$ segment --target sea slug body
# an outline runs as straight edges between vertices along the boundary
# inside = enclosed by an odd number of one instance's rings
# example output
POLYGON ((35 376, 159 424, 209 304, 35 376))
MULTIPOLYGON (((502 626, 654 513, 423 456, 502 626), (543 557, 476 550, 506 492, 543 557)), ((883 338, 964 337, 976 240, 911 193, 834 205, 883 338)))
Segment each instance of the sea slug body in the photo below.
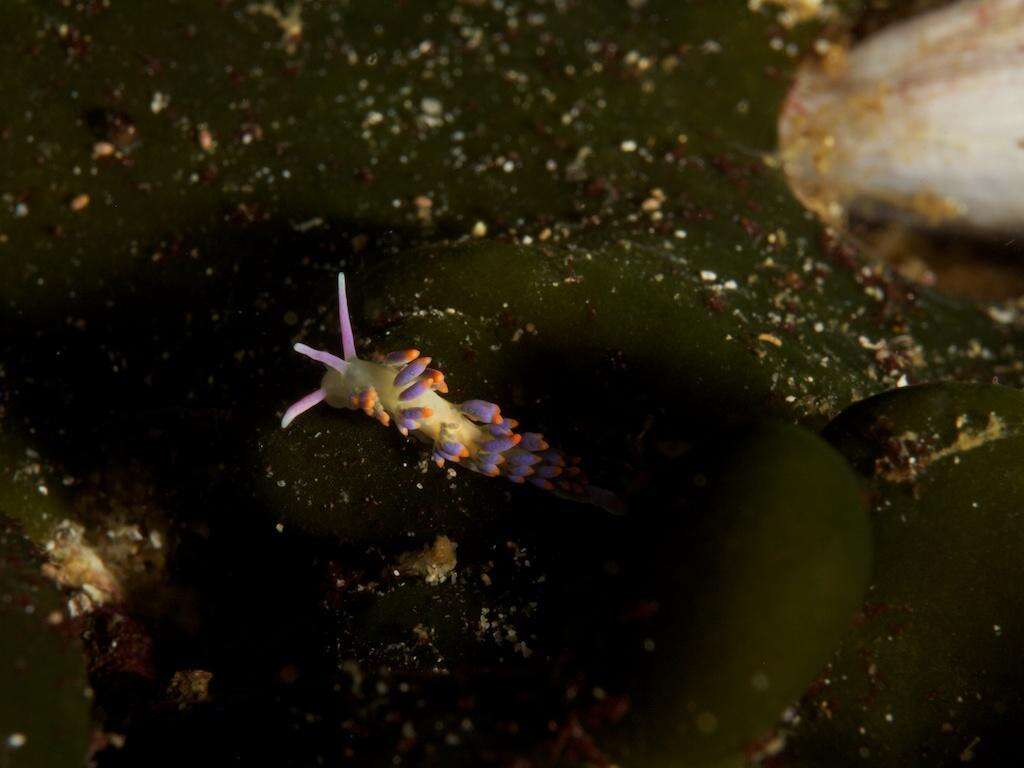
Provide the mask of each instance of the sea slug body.
POLYGON ((393 422, 401 435, 410 435, 432 447, 432 458, 440 468, 447 460, 488 476, 502 476, 516 484, 528 483, 573 499, 597 504, 615 512, 621 506, 612 493, 590 486, 577 461, 550 447, 540 432, 516 433, 517 421, 503 416, 498 405, 476 398, 455 405, 440 396, 448 391, 443 373, 429 367, 432 360, 414 349, 396 351, 373 360, 358 359, 348 310, 344 274, 338 273, 338 286, 342 357, 298 343, 293 349, 327 367, 319 388, 292 404, 283 415, 281 427, 288 427, 296 417, 323 401, 334 407, 360 410, 387 426, 393 422))

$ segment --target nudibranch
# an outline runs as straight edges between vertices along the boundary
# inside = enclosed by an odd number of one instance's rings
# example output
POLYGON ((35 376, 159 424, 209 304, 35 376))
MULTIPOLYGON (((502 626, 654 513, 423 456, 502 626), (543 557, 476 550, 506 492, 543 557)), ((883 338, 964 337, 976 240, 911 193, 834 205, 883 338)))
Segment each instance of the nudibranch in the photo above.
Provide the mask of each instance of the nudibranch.
POLYGON ((518 421, 503 416, 497 404, 474 398, 455 405, 440 396, 449 391, 443 373, 430 367, 432 360, 415 349, 396 351, 371 361, 357 358, 347 303, 344 273, 338 273, 338 291, 342 357, 297 342, 293 349, 327 367, 319 388, 294 403, 285 412, 280 425, 286 429, 296 417, 323 401, 336 408, 360 410, 387 426, 393 422, 402 436, 410 435, 432 447, 432 459, 440 468, 450 461, 487 476, 502 476, 516 484, 530 483, 542 489, 616 510, 618 505, 612 494, 589 485, 578 461, 549 446, 542 434, 535 432, 517 432, 518 421))

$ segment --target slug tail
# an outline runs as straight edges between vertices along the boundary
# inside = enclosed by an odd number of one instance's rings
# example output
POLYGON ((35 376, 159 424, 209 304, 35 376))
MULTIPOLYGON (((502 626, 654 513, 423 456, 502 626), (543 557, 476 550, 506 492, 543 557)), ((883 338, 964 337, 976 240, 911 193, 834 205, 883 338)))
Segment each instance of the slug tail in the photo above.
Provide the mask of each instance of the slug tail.
POLYGON ((625 502, 616 494, 610 490, 587 484, 584 489, 584 494, 582 498, 576 497, 570 497, 576 500, 595 505, 614 515, 623 515, 627 512, 625 502))
POLYGON ((326 392, 321 388, 305 396, 290 406, 286 411, 281 422, 281 427, 286 428, 291 424, 294 419, 306 411, 323 401, 326 396, 326 392))

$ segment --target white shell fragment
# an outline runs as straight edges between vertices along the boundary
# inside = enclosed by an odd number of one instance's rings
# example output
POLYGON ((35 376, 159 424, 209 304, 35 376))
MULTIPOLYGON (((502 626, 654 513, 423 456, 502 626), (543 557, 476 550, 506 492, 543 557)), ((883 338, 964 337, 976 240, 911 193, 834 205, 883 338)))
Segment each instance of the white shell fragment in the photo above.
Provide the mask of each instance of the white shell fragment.
POLYGON ((780 160, 795 195, 830 225, 843 225, 851 212, 906 220, 914 224, 941 225, 998 232, 1024 232, 1024 0, 962 0, 940 10, 894 25, 848 50, 835 46, 821 59, 801 69, 779 119, 780 160))

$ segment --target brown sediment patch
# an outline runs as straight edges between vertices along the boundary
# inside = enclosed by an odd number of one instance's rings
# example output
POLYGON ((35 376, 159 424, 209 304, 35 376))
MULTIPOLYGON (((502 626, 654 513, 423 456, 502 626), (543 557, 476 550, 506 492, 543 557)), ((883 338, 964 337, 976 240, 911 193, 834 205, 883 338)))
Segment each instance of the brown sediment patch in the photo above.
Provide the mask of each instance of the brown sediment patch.
POLYGON ((398 569, 401 573, 422 576, 428 584, 442 584, 454 570, 457 563, 456 554, 457 544, 446 536, 440 535, 435 538, 433 543, 418 551, 404 554, 399 560, 398 569))
POLYGON ((120 582, 97 551, 86 541, 84 526, 65 519, 56 528, 52 537, 46 544, 45 549, 50 561, 43 565, 43 573, 62 586, 81 591, 77 599, 68 604, 82 613, 109 602, 118 602, 122 597, 123 592, 120 582))
POLYGON ((1009 435, 1005 422, 994 413, 990 413, 987 424, 982 428, 974 430, 969 428, 966 423, 968 417, 962 416, 957 419, 957 438, 950 444, 942 448, 929 449, 923 439, 916 432, 908 431, 892 438, 889 444, 892 452, 876 461, 876 475, 893 483, 910 482, 916 479, 931 465, 948 457, 974 450, 990 442, 1002 439, 1009 435))

